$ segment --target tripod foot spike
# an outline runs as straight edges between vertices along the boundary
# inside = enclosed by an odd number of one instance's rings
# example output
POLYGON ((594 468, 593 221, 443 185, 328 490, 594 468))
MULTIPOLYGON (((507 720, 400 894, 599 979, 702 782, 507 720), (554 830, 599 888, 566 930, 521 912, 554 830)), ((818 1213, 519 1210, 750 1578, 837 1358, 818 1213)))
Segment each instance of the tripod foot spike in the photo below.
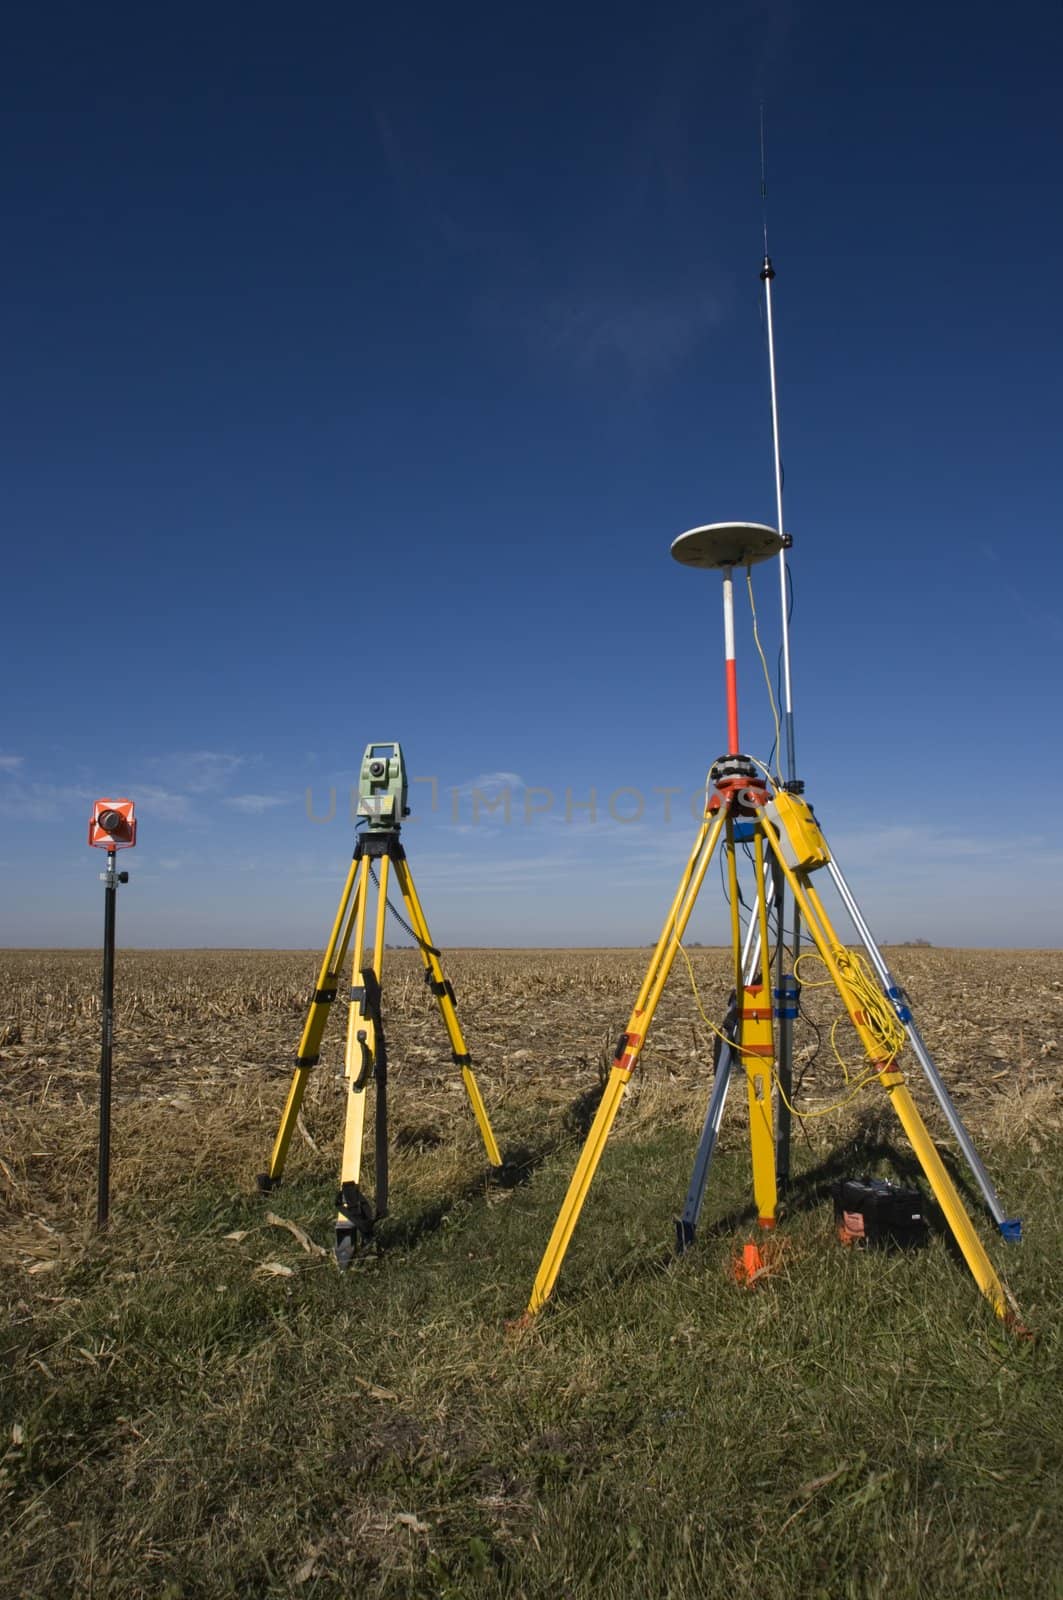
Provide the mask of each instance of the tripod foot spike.
POLYGON ((349 1181, 342 1184, 336 1198, 337 1212, 335 1253, 338 1266, 343 1271, 350 1266, 361 1245, 371 1242, 376 1217, 373 1207, 355 1182, 349 1181))
POLYGON ((281 1179, 272 1177, 267 1173, 260 1173, 256 1175, 256 1185, 257 1189, 260 1194, 268 1194, 281 1185, 281 1179))
POLYGON ((358 1249, 358 1231, 353 1228, 336 1228, 335 1256, 338 1267, 342 1272, 350 1268, 358 1249))

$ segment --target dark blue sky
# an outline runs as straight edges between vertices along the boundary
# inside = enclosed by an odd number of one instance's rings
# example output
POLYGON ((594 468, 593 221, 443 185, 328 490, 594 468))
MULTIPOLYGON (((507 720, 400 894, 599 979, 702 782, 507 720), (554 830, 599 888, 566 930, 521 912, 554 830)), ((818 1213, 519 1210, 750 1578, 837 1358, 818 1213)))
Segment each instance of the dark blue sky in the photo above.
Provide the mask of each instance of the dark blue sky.
MULTIPOLYGON (((143 830, 121 916, 126 943, 317 944, 325 935, 351 846, 345 801, 366 741, 401 737, 415 774, 439 780, 439 810, 419 787, 408 842, 434 932, 445 943, 645 943, 654 935, 693 832, 688 808, 665 823, 663 786, 694 792, 724 741, 717 584, 668 560, 674 534, 702 520, 775 520, 762 308, 758 104, 765 99, 787 516, 794 540, 794 674, 800 770, 846 870, 883 938, 1057 945, 1060 847, 1040 796, 1058 788, 1061 607, 1058 380, 1061 352, 1059 6, 678 5, 465 7, 27 8, 7 19, 0 65, 3 217, 3 514, 8 536, 0 777, 8 818, 2 939, 11 944, 92 942, 99 890, 82 835, 94 794, 133 794, 143 830), (512 822, 473 820, 471 790, 512 791, 512 822), (617 823, 607 801, 622 786, 645 795, 641 820, 617 823), (307 820, 307 786, 320 813, 335 785, 339 814, 328 826, 307 820), (596 790, 598 814, 564 811, 596 790)), ((744 743, 766 758, 772 722, 744 614, 740 631, 744 743)), ((758 606, 773 660, 779 632, 773 570, 757 573, 758 606)), ((721 940, 724 919, 708 894, 692 937, 721 940)))

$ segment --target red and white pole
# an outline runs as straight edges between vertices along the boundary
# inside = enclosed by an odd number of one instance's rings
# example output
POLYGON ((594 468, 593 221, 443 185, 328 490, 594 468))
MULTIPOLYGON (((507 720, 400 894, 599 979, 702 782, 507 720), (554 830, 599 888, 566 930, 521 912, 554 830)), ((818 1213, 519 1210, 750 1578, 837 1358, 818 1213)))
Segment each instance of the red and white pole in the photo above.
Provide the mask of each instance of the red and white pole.
POLYGON ((726 694, 728 733, 728 755, 738 755, 740 750, 738 716, 737 673, 735 649, 733 584, 733 570, 730 566, 723 568, 723 592, 726 694))

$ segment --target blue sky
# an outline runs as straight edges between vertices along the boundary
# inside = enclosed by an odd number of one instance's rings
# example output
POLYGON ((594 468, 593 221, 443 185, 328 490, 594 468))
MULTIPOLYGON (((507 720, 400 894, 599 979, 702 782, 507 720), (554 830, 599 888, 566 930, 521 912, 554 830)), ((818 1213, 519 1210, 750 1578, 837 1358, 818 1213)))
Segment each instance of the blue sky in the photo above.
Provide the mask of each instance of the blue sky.
MULTIPOLYGON (((775 520, 762 299, 757 105, 765 99, 787 520, 794 537, 794 677, 799 769, 844 868, 882 939, 1057 946, 1061 844, 1049 810, 1060 776, 1060 253, 1059 7, 681 4, 671 6, 314 8, 27 8, 7 19, 3 57, 3 521, 7 532, 0 783, 6 814, 0 941, 14 945, 95 944, 102 899, 84 828, 95 795, 133 795, 142 827, 119 917, 126 945, 319 945, 327 931, 352 844, 347 801, 366 742, 400 737, 420 784, 406 840, 435 937, 445 944, 644 944, 654 937, 694 831, 688 803, 724 742, 717 582, 668 559, 675 534, 704 520, 775 520), (511 797, 511 818, 472 816, 475 787, 511 797), (641 817, 615 821, 607 801, 620 788, 641 792, 641 817), (598 816, 565 808, 596 791, 598 816)), ((766 757, 772 726, 740 592, 744 744, 766 757)), ((774 568, 757 571, 758 608, 772 659, 779 639, 774 568)), ((690 937, 724 939, 720 897, 706 893, 690 937)))

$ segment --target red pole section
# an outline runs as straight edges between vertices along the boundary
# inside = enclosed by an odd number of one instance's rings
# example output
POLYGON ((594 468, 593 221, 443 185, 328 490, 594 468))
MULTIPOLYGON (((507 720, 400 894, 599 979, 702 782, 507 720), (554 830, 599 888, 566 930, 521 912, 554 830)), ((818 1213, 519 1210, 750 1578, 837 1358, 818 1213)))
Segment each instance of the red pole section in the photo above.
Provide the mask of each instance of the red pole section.
POLYGON ((723 590, 726 692, 729 754, 740 754, 737 687, 737 673, 735 651, 733 585, 732 568, 726 566, 723 570, 723 590))

